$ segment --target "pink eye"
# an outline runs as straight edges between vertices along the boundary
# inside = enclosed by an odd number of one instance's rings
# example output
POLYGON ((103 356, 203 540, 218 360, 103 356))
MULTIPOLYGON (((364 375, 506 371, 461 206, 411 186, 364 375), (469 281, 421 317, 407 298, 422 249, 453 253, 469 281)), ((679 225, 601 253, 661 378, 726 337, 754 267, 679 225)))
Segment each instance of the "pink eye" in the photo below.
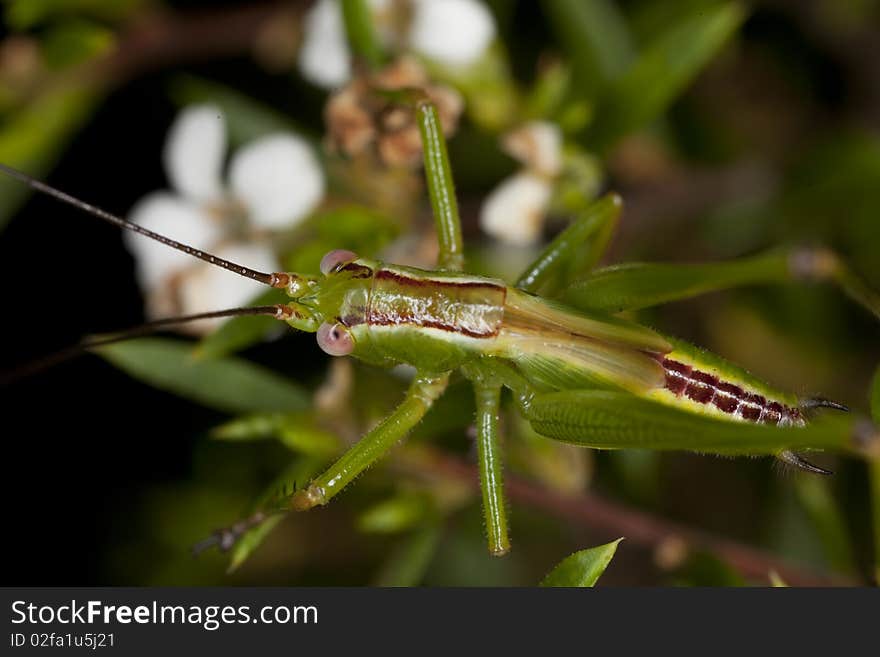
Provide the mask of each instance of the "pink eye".
POLYGON ((325 275, 332 273, 342 264, 356 260, 358 256, 350 250, 338 249, 329 252, 323 257, 320 263, 320 271, 325 275))
POLYGON ((350 354, 354 348, 354 342, 350 333, 346 327, 339 323, 330 324, 328 323, 322 323, 317 331, 317 341, 320 348, 326 353, 332 356, 342 356, 350 354))

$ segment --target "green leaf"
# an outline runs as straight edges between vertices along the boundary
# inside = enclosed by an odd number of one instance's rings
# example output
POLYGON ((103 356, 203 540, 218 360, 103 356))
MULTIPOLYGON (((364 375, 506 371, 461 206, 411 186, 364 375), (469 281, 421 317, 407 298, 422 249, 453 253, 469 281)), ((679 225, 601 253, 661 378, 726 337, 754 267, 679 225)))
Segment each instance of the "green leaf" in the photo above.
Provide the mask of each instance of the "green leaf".
POLYGON ((828 479, 806 475, 795 478, 795 489, 801 502, 810 518, 812 524, 820 539, 829 564, 837 571, 851 573, 856 571, 853 549, 844 516, 832 493, 828 479))
POLYGON ((417 531, 396 547, 382 567, 374 582, 375 586, 398 587, 416 586, 421 583, 435 553, 441 534, 440 527, 434 523, 417 531))
POLYGON ((622 538, 610 543, 579 551, 565 558, 547 575, 540 584, 545 587, 592 587, 603 573, 611 561, 622 538))
POLYGON ((42 42, 42 49, 47 65, 56 70, 74 66, 87 60, 107 53, 116 42, 113 32, 103 26, 84 20, 72 20, 51 28, 42 42))
POLYGON ((430 499, 424 495, 412 493, 403 493, 383 501, 370 507, 360 515, 357 521, 357 526, 360 531, 372 533, 396 533, 410 529, 421 523, 432 514, 432 505, 430 499))
POLYGON ((659 116, 729 40, 744 19, 745 11, 738 3, 728 2, 709 8, 698 7, 689 16, 673 25, 646 47, 629 69, 612 83, 601 100, 596 117, 587 134, 587 143, 599 150, 606 150, 621 137, 641 128, 659 116))
POLYGON ((4 0, 6 20, 13 29, 20 30, 25 30, 62 15, 86 14, 106 20, 119 20, 140 5, 144 4, 144 0, 114 0, 110 2, 106 0, 4 0))
POLYGON ((171 339, 149 338, 109 345, 93 350, 98 354, 132 376, 158 388, 171 392, 225 412, 293 411, 306 409, 310 403, 310 397, 305 389, 276 373, 241 359, 230 358, 212 360, 200 360, 193 358, 191 343, 171 339))
POLYGON ((612 0, 543 0, 542 6, 560 43, 564 46, 573 65, 578 88, 591 97, 606 83, 620 75, 631 62, 634 52, 629 30, 619 9, 612 0))
MULTIPOLYGON (((99 85, 82 80, 75 84, 61 83, 49 88, 7 119, 0 129, 0 162, 37 177, 42 177, 54 166, 74 132, 80 128, 90 115, 101 95, 99 85)), ((31 193, 31 189, 16 181, 3 177, 0 181, 0 228, 4 225, 31 193)))
POLYGON ((639 309, 688 298, 709 292, 750 284, 787 282, 791 280, 788 253, 779 251, 758 256, 720 263, 699 264, 627 263, 597 270, 567 287, 562 294, 562 301, 582 310, 615 313, 639 309))
POLYGON ((313 414, 308 412, 286 413, 253 414, 232 420, 214 429, 211 434, 214 439, 232 442, 242 442, 276 438, 293 451, 311 455, 329 457, 340 452, 340 443, 337 436, 319 427, 313 414))

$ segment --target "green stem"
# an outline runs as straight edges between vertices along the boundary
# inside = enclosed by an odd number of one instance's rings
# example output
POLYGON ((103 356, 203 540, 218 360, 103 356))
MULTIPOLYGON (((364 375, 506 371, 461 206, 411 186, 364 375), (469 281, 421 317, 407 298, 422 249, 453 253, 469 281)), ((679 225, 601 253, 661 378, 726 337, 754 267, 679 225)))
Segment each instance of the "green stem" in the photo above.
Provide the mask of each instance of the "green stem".
POLYGON ((445 140, 436 107, 432 102, 422 98, 416 105, 416 112, 423 146, 425 173, 440 247, 439 266, 444 269, 462 270, 464 262, 460 217, 456 199, 454 183, 445 140))
POLYGON ((347 38, 355 56, 361 59, 372 69, 378 69, 385 61, 385 54, 375 31, 370 10, 366 0, 341 0, 342 8, 347 38))
POLYGON ((448 381, 448 374, 433 378, 420 376, 412 383, 402 403, 387 417, 352 447, 327 470, 312 481, 307 489, 298 492, 291 498, 290 505, 296 510, 305 510, 315 506, 325 504, 355 478, 385 454, 417 424, 445 389, 448 381))
POLYGON ((490 554, 501 557, 510 550, 510 546, 503 488, 502 466, 499 445, 498 418, 500 403, 500 386, 485 386, 475 384, 477 416, 477 437, 480 477, 483 505, 483 511, 487 529, 490 554))

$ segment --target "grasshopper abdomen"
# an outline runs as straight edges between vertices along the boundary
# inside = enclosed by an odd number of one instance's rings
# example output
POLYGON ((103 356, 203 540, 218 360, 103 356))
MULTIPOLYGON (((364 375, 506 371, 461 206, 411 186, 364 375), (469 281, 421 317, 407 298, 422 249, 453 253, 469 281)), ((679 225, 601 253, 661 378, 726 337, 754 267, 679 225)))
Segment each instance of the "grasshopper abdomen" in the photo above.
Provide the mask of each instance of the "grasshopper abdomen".
POLYGON ((710 406, 717 410, 734 418, 764 424, 780 426, 800 426, 804 424, 803 416, 797 407, 770 398, 737 382, 726 380, 716 374, 699 369, 693 365, 681 362, 669 357, 662 357, 661 363, 665 373, 665 389, 678 399, 704 406, 710 406))

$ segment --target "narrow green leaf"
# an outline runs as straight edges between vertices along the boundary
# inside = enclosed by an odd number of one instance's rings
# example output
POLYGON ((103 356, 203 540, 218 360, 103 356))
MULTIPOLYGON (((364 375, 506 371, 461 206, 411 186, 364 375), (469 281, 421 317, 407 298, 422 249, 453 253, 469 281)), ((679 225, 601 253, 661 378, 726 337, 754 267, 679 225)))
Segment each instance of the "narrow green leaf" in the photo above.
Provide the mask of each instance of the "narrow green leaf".
POLYGON ((144 4, 144 0, 114 0, 110 2, 106 0, 4 0, 5 8, 5 19, 14 30, 25 30, 63 15, 85 14, 106 20, 120 20, 139 6, 144 4))
POLYGON ((253 414, 231 420, 214 429, 211 434, 214 439, 232 442, 240 442, 276 438, 293 451, 316 456, 330 457, 340 452, 340 442, 337 436, 319 427, 313 413, 307 412, 287 413, 253 414))
POLYGON ((570 275, 594 265, 601 256, 620 215, 622 200, 615 194, 609 194, 592 203, 576 216, 569 226, 553 239, 519 277, 516 283, 517 287, 532 293, 540 293, 546 296, 555 296, 564 280, 570 280, 570 275))
POLYGON ((423 495, 412 493, 404 493, 392 497, 370 507, 360 515, 357 521, 357 526, 360 531, 372 533, 395 533, 408 530, 423 522, 433 511, 430 499, 423 495))
POLYGON ((211 360, 198 360, 193 357, 191 343, 172 339, 150 338, 109 345, 95 349, 98 354, 132 376, 156 387, 226 412, 289 411, 306 409, 309 405, 310 397, 302 387, 271 371, 241 359, 231 358, 211 360))
MULTIPOLYGON (((290 491, 303 486, 326 465, 326 459, 311 457, 306 457, 292 462, 264 491, 249 509, 248 513, 253 513, 275 500, 281 491, 290 491)), ((280 513, 270 517, 264 522, 245 533, 233 547, 227 572, 232 572, 238 569, 271 532, 284 516, 280 513)))
POLYGON ((568 286, 562 293, 562 300, 578 309, 614 313, 639 309, 688 298, 714 291, 750 284, 787 282, 792 279, 789 267, 788 253, 779 251, 758 256, 720 263, 700 264, 630 263, 600 269, 568 286))
MULTIPOLYGON (((0 128, 0 162, 41 178, 54 166, 71 137, 84 123, 99 100, 101 91, 97 84, 80 81, 77 85, 61 83, 48 89, 10 117, 0 128)), ((30 189, 17 181, 3 177, 0 181, 0 228, 4 225, 31 193, 30 189)))
POLYGON ((645 49, 628 70, 613 82, 601 100, 596 117, 587 134, 587 143, 599 150, 605 150, 623 136, 641 128, 660 115, 716 54, 737 30, 746 13, 738 3, 728 2, 715 7, 695 9, 690 16, 672 26, 645 49))
MULTIPOLYGON (((239 351, 264 340, 272 333, 281 330, 288 330, 287 326, 272 317, 260 316, 246 316, 233 318, 225 322, 214 331, 203 338, 194 349, 193 356, 199 359, 207 359, 223 357, 239 351)), ((288 298, 283 291, 273 289, 265 292, 258 296, 250 305, 267 305, 286 302, 288 298)))
POLYGON ((624 538, 620 538, 610 543, 579 551, 565 558, 547 575, 540 584, 545 587, 593 587, 610 563, 616 551, 618 544, 624 538))
POLYGON ((806 475, 795 478, 795 488, 801 503, 804 507, 820 540, 829 564, 837 571, 853 574, 856 570, 853 549, 845 520, 839 506, 836 502, 827 479, 806 475))
POLYGON ((542 6, 560 43, 564 46, 574 67, 578 89, 591 97, 606 83, 621 74, 633 59, 633 46, 627 25, 618 7, 612 0, 543 0, 542 6))
POLYGON ((57 70, 80 64, 86 60, 102 55, 115 45, 116 40, 112 31, 98 24, 83 20, 72 20, 52 27, 44 38, 41 44, 46 63, 51 68, 57 70))

